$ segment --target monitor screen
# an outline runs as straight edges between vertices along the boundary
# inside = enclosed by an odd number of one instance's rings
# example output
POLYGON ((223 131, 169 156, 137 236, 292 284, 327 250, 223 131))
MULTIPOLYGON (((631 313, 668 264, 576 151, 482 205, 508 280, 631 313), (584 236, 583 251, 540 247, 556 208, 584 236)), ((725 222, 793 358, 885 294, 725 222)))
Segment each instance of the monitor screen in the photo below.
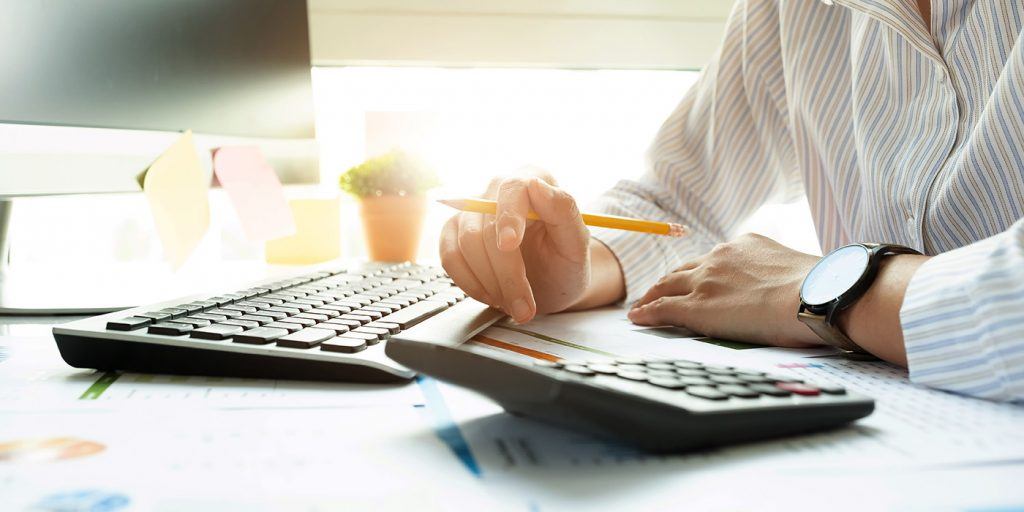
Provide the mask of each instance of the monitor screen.
POLYGON ((314 132, 307 8, 304 0, 0 0, 0 71, 0 123, 11 123, 169 131, 189 129, 202 133, 249 137, 310 139, 314 132))

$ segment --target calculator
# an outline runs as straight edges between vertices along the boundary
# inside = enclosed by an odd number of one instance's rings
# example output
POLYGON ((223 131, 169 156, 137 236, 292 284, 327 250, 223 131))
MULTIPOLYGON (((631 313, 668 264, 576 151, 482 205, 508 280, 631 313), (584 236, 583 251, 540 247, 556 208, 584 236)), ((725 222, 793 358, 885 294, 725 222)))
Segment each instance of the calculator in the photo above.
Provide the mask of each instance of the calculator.
POLYGON ((505 410, 654 452, 681 452, 837 428, 869 415, 875 406, 873 400, 838 386, 809 382, 790 376, 709 363, 698 360, 637 357, 599 360, 531 360, 506 355, 470 341, 455 341, 443 335, 444 323, 428 320, 393 337, 386 348, 387 356, 413 370, 481 393, 498 402, 505 410))

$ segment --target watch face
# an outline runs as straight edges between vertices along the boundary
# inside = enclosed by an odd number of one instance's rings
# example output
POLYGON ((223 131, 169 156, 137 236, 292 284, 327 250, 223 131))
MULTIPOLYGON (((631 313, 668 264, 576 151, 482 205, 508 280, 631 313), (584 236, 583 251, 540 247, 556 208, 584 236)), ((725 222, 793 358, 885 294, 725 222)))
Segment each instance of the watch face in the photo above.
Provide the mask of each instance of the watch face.
POLYGON ((858 282, 868 267, 869 259, 869 250, 863 246, 851 245, 836 250, 819 261, 810 271, 804 281, 801 290, 801 298, 804 303, 813 306, 821 305, 831 302, 846 292, 858 282))

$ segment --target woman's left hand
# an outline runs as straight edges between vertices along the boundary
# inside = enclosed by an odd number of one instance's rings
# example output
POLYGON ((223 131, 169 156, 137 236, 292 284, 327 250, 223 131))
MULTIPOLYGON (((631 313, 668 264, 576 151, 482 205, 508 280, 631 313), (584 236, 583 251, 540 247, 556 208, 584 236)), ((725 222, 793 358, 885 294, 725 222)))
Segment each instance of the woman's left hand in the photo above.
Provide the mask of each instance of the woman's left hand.
POLYGON ((717 245, 708 253, 680 267, 660 280, 629 311, 629 319, 639 325, 672 325, 684 327, 711 337, 788 347, 801 347, 821 344, 820 339, 796 318, 800 303, 799 292, 803 279, 819 258, 790 249, 768 238, 754 234, 747 234, 727 243, 717 245))

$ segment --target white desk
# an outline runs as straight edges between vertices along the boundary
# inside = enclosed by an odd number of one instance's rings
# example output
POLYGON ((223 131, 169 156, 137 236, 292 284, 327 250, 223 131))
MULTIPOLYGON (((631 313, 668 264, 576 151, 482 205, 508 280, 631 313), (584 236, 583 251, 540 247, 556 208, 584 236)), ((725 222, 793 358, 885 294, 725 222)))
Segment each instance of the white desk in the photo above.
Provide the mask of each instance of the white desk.
POLYGON ((124 375, 93 399, 80 399, 101 378, 97 373, 64 366, 47 334, 56 318, 0 318, 0 500, 5 510, 87 503, 104 510, 454 509, 461 510, 588 510, 595 509, 794 510, 852 509, 992 510, 1024 506, 1024 460, 979 464, 846 468, 825 465, 826 470, 772 463, 794 449, 778 445, 757 445, 748 458, 708 455, 686 458, 645 456, 506 414, 476 395, 429 382, 390 387, 358 386, 334 389, 329 384, 124 375))

